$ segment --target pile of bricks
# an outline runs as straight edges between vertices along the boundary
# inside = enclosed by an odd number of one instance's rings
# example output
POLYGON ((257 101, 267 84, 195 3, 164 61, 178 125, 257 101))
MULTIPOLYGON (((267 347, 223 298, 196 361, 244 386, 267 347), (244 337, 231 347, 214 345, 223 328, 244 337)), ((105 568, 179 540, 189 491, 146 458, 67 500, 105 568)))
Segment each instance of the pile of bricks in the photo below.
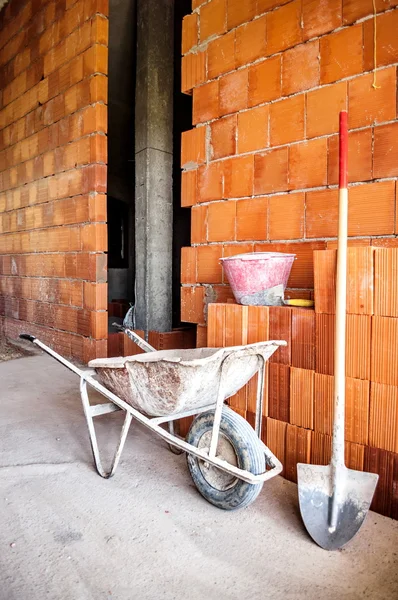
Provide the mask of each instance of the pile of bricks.
MULTIPOLYGON (((341 109, 349 109, 349 235, 354 243, 378 245, 397 245, 396 182, 398 174, 398 130, 396 100, 398 52, 398 9, 394 0, 376 1, 376 88, 372 86, 374 62, 374 18, 372 1, 359 0, 227 0, 192 0, 193 12, 183 20, 183 91, 193 95, 193 129, 182 134, 182 206, 191 207, 191 247, 183 249, 182 292, 182 320, 206 326, 206 306, 212 302, 227 302, 232 296, 219 261, 221 257, 252 251, 280 251, 298 254, 289 284, 293 288, 289 294, 310 297, 313 286, 313 251, 333 247, 337 236, 338 178, 338 116, 341 109)), ((199 338, 205 339, 205 331, 199 329, 199 338)))
POLYGON ((129 302, 125 299, 112 299, 112 301, 108 303, 108 317, 115 317, 124 319, 130 307, 129 302))
POLYGON ((0 327, 6 335, 14 338, 22 331, 30 331, 63 354, 83 360, 106 355, 107 321, 107 230, 106 226, 107 86, 108 0, 13 0, 1 12, 0 27, 0 327))
MULTIPOLYGON (((208 321, 208 346, 220 347, 250 343, 270 339, 285 339, 288 347, 277 350, 268 363, 268 374, 263 415, 263 439, 284 465, 284 477, 296 482, 296 466, 298 462, 310 462, 314 464, 328 464, 330 457, 333 414, 334 329, 336 250, 314 252, 315 276, 315 310, 285 307, 247 307, 231 303, 209 304, 208 321)), ((348 263, 346 373, 346 465, 351 468, 379 473, 380 477, 372 507, 376 511, 388 516, 398 518, 398 285, 398 249, 364 248, 349 248, 348 263)), ((250 422, 254 423, 256 384, 255 378, 234 397, 229 400, 230 405, 250 422)))
MULTIPOLYGON (((196 335, 195 329, 190 327, 177 328, 170 332, 164 332, 150 331, 148 335, 148 343, 157 350, 186 349, 195 347, 196 335)), ((131 356, 144 352, 125 334, 121 332, 119 333, 110 333, 108 337, 108 357, 125 356, 131 356)), ((138 330, 135 332, 145 340, 144 331, 138 330)))

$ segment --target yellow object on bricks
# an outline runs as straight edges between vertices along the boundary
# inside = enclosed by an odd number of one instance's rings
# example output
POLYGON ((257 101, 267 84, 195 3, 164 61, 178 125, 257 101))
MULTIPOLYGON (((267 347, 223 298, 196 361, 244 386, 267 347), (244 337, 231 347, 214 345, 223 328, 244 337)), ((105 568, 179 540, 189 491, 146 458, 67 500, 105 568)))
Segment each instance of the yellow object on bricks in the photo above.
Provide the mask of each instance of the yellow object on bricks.
POLYGON ((288 300, 284 300, 284 304, 289 306, 302 307, 313 307, 314 305, 314 300, 302 299, 290 299, 288 300))

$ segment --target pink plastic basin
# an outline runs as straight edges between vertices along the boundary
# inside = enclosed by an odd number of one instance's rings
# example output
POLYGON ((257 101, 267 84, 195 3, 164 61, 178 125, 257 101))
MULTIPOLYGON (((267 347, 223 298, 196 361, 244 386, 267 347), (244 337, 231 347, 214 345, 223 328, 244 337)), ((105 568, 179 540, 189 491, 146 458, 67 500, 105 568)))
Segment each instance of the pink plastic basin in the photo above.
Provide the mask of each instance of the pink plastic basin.
POLYGON ((236 300, 239 304, 260 304, 258 297, 264 292, 278 286, 283 286, 283 293, 287 285, 293 263, 296 255, 276 252, 257 252, 242 254, 222 259, 224 268, 236 300))

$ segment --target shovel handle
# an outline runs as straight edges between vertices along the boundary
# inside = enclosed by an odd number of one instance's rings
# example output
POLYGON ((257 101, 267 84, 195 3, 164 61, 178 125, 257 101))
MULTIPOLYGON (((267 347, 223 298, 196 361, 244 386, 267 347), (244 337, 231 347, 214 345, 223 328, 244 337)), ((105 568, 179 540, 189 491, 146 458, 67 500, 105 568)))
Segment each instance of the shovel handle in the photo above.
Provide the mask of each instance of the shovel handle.
POLYGON ((342 111, 340 115, 339 164, 339 218, 338 241, 336 297, 335 357, 334 362, 334 416, 332 450, 332 465, 339 466, 344 466, 344 432, 345 410, 345 365, 346 311, 347 269, 347 248, 348 214, 347 168, 348 160, 348 116, 346 111, 342 111))

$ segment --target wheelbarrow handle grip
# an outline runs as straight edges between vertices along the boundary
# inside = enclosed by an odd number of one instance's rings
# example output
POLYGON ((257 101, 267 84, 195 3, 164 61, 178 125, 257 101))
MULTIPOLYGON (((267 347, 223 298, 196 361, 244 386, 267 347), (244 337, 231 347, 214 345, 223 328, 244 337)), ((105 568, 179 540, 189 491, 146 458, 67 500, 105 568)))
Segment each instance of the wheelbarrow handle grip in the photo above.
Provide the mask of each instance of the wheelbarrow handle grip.
POLYGON ((30 334, 23 333, 19 335, 19 338, 26 340, 27 340, 33 343, 35 341, 36 337, 30 334))

